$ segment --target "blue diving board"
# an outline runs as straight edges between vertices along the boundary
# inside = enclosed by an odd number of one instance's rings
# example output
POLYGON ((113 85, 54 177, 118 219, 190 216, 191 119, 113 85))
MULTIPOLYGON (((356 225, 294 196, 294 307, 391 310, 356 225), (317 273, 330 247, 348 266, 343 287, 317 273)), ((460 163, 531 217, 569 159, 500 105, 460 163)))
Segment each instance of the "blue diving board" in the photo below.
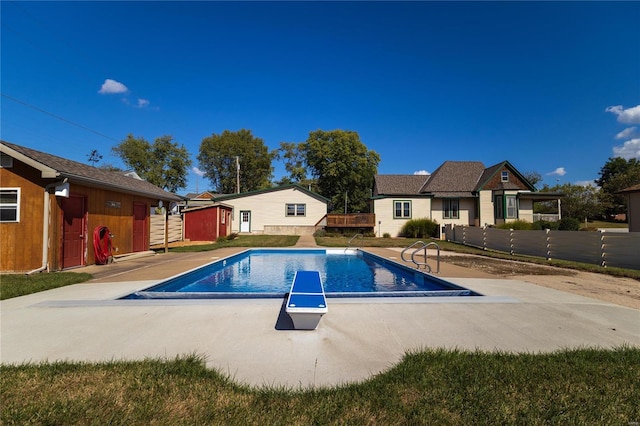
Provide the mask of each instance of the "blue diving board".
POLYGON ((311 330, 316 329, 321 318, 327 311, 326 299, 320 275, 318 271, 297 271, 294 277, 293 281, 286 305, 286 311, 292 319, 294 324, 294 329, 302 329, 311 330))

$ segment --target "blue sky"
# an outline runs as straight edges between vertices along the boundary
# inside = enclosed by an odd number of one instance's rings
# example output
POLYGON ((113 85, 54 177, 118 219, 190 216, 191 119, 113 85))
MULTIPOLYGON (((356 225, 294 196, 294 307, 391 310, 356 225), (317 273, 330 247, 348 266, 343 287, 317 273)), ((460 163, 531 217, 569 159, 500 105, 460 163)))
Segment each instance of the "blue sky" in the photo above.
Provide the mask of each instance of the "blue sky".
MULTIPOLYGON (((522 172, 539 172, 547 184, 592 182, 609 157, 640 158, 640 2, 48 2, 1 2, 1 139, 82 162, 94 148, 103 156, 102 162, 124 167, 110 149, 130 133, 148 140, 167 134, 188 148, 195 167, 202 138, 226 130, 249 129, 273 150, 282 142, 302 142, 312 130, 356 130, 365 145, 380 154, 379 174, 432 173, 444 160, 481 160, 487 167, 507 159, 522 172)), ((185 193, 208 190, 210 183, 191 170, 185 193)), ((274 162, 276 180, 285 172, 281 163, 274 162)))

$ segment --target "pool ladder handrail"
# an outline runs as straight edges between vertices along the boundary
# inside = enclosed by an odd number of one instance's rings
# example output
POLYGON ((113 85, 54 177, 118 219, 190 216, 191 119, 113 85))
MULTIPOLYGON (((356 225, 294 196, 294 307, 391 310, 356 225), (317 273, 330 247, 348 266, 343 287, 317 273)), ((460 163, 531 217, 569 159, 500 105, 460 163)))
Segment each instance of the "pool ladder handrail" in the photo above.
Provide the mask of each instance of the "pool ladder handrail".
POLYGON ((422 265, 429 274, 431 272, 431 268, 427 261, 427 248, 431 246, 435 246, 437 250, 436 261, 436 273, 440 273, 440 248, 437 243, 433 242, 426 243, 422 241, 417 241, 405 248, 401 253, 401 257, 403 261, 408 262, 410 261, 415 264, 419 270, 422 265), (419 262, 415 260, 415 256, 420 250, 424 250, 424 262, 419 262), (421 246, 417 248, 411 253, 411 259, 405 259, 404 253, 418 244, 421 246))
POLYGON ((361 241, 364 237, 363 234, 359 233, 351 237, 347 244, 347 248, 345 248, 345 252, 349 249, 351 249, 351 245, 352 241, 358 237, 360 237, 361 241))

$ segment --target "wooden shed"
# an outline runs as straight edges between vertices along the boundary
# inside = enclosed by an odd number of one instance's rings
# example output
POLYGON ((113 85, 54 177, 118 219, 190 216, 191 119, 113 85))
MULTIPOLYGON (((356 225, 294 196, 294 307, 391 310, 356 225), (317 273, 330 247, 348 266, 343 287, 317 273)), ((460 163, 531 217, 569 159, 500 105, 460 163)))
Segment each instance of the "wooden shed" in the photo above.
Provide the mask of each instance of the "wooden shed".
POLYGON ((162 203, 166 206, 183 199, 141 179, 134 173, 108 171, 0 140, 0 235, 0 272, 23 272, 54 271, 92 264, 96 263, 93 232, 98 228, 108 228, 111 238, 112 254, 118 255, 149 250, 150 209, 162 203))
POLYGON ((233 207, 225 204, 212 205, 189 208, 182 211, 184 232, 184 239, 192 241, 214 241, 221 236, 228 236, 231 232, 231 222, 233 207))

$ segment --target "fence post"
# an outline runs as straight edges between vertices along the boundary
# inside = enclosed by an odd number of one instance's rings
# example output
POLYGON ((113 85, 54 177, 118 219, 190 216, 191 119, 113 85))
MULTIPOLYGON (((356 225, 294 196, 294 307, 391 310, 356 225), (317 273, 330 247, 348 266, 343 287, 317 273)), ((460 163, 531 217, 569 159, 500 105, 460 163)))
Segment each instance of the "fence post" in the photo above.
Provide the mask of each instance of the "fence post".
POLYGON ((513 229, 509 229, 510 249, 510 255, 514 256, 513 243, 513 229))
POLYGON ((601 257, 602 261, 601 262, 601 266, 606 268, 606 261, 605 242, 605 230, 600 230, 601 236, 600 240, 601 244, 601 257))
POLYGON ((483 250, 487 251, 487 226, 486 223, 483 227, 483 250))
POLYGON ((550 236, 550 229, 547 228, 546 231, 546 256, 548 261, 552 260, 551 259, 550 242, 551 239, 550 236))

